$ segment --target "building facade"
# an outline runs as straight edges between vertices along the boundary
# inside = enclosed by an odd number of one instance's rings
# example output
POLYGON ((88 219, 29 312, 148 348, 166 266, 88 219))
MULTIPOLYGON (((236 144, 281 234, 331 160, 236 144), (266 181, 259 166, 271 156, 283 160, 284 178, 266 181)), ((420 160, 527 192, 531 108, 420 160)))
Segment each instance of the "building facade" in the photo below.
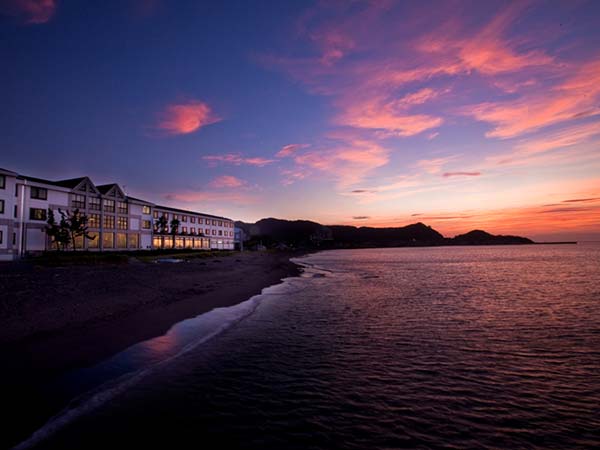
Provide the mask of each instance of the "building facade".
POLYGON ((0 168, 0 260, 11 260, 32 252, 38 252, 52 249, 52 245, 46 233, 47 216, 49 208, 55 212, 56 221, 60 220, 59 210, 72 212, 77 209, 88 217, 88 232, 93 239, 79 238, 74 244, 77 249, 93 251, 156 249, 166 248, 219 249, 234 249, 234 225, 231 219, 198 212, 177 209, 127 196, 118 184, 96 185, 87 177, 53 181, 26 176, 0 168), (170 226, 178 222, 177 228, 170 226), (166 221, 168 227, 161 226, 166 221))

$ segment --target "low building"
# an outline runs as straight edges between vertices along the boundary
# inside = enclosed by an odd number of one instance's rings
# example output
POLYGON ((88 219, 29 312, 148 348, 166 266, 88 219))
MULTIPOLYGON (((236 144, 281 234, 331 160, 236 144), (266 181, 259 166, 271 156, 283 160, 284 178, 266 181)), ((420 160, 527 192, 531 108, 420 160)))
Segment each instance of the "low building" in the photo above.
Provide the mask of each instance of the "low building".
POLYGON ((231 219, 193 211, 188 211, 157 205, 151 202, 127 196, 118 184, 96 185, 87 177, 53 181, 23 175, 0 168, 0 260, 10 260, 31 252, 51 250, 51 243, 45 231, 48 212, 50 208, 60 220, 59 210, 72 211, 77 209, 88 217, 88 232, 93 239, 79 238, 74 244, 77 249, 96 251, 153 249, 164 248, 227 249, 234 249, 234 224, 231 219), (158 224, 160 216, 167 220, 168 230, 159 229, 158 224), (179 225, 174 230, 171 226, 173 219, 179 225))

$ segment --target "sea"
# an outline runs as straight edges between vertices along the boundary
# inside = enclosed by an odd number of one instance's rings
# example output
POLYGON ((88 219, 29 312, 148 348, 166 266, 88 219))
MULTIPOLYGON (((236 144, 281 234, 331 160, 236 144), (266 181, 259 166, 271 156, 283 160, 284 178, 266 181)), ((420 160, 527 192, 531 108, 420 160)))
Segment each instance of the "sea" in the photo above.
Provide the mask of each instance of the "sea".
POLYGON ((53 381, 47 391, 73 399, 14 448, 57 449, 122 448, 209 449, 583 449, 600 448, 600 242, 571 245, 539 245, 335 250, 318 252, 294 260, 304 268, 300 277, 289 278, 236 306, 217 309, 174 325, 165 335, 138 344, 93 367, 70 372, 53 381))

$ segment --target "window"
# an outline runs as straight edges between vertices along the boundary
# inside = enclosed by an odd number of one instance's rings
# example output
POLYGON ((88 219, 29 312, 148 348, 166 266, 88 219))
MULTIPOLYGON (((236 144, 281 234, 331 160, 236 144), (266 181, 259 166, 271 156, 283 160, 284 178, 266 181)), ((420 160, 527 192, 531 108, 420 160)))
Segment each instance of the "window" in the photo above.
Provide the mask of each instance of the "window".
POLYGON ((6 176, 4 175, 0 175, 0 189, 5 189, 6 187, 6 176))
POLYGON ((101 199, 96 197, 90 197, 88 206, 90 210, 94 210, 99 211, 101 210, 101 199))
POLYGON ((47 189, 44 188, 40 188, 32 186, 30 192, 30 198, 34 199, 47 200, 47 189))
POLYGON ((187 222, 187 216, 185 215, 183 215, 181 219, 182 222, 187 222))
POLYGON ((217 222, 216 220, 212 220, 212 225, 215 226, 216 226, 217 222))
POLYGON ((216 230, 213 229, 212 232, 213 235, 216 235, 216 230))
POLYGON ((178 214, 174 214, 173 216, 173 220, 179 220, 179 216, 178 214))
POLYGON ((15 197, 18 197, 19 188, 19 184, 15 184, 15 197))
POLYGON ((205 231, 206 235, 209 235, 210 234, 210 230, 207 228, 205 231))
POLYGON ((3 214, 5 209, 5 202, 4 200, 0 200, 0 214, 3 214))
POLYGON ((127 248, 127 234, 123 233, 117 233, 117 248, 123 249, 127 248))
POLYGON ((195 234, 195 227, 191 227, 190 230, 190 234, 195 234))
POLYGON ((149 220, 143 220, 142 223, 142 228, 145 229, 150 229, 151 227, 151 221, 149 220))
POLYGON ((163 211, 162 215, 164 218, 168 220, 169 216, 169 214, 164 212, 163 211))
POLYGON ((153 213, 153 217, 156 219, 160 218, 159 217, 159 212, 155 210, 153 213))
POLYGON ((128 218, 119 216, 118 219, 117 224, 117 228, 121 230, 125 230, 128 229, 128 218))
POLYGON ((223 235, 223 231, 222 230, 218 230, 218 235, 221 236, 223 235))
POLYGON ((104 232, 102 236, 103 236, 103 248, 114 248, 114 233, 108 233, 104 232))
POLYGON ((115 212, 115 201, 113 200, 104 200, 104 211, 107 212, 115 212))
POLYGON ((143 205, 142 212, 143 214, 147 215, 151 214, 151 210, 150 206, 146 205, 143 205))
POLYGON ((72 203, 72 207, 75 208, 84 209, 86 205, 85 199, 87 198, 83 195, 81 195, 75 194, 77 195, 73 195, 71 202, 72 203))
POLYGON ((18 212, 17 205, 14 205, 14 218, 17 218, 18 214, 18 212))
POLYGON ((37 208, 30 208, 30 220, 46 221, 46 211, 45 209, 37 208))
POLYGON ((104 216, 104 222, 103 224, 104 228, 110 229, 114 229, 115 227, 115 217, 113 216, 104 216))
POLYGON ((139 235, 137 234, 129 234, 128 237, 128 248, 139 248, 139 235))
POLYGON ((88 244, 88 248, 92 249, 96 249, 99 248, 99 243, 100 237, 99 239, 99 234, 94 232, 88 233, 88 234, 92 239, 87 239, 88 244))
POLYGON ((100 215, 98 214, 90 214, 88 217, 88 226, 92 228, 100 228, 100 215))
POLYGON ((222 226, 223 224, 223 222, 222 221, 218 221, 218 226, 222 226))
POLYGON ((193 223, 197 222, 196 221, 196 218, 192 216, 190 218, 190 222, 193 223))
POLYGON ((118 202, 118 213, 123 214, 127 214, 128 212, 128 206, 126 202, 118 202))
POLYGON ((16 234, 17 233, 13 232, 12 241, 12 245, 15 246, 16 244, 16 234))
POLYGON ((203 219, 201 218, 199 218, 198 221, 199 224, 203 224, 203 219))
POLYGON ((4 243, 3 242, 3 230, 0 230, 0 244, 4 243))
POLYGON ((182 227, 181 229, 181 233, 184 234, 188 233, 187 232, 187 227, 182 227))

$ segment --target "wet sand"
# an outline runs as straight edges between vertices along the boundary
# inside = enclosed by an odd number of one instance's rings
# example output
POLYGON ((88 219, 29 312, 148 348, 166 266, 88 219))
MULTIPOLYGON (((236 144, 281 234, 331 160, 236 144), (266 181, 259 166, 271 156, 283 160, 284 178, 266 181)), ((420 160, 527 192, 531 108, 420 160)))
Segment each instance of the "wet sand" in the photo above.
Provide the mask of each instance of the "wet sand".
POLYGON ((92 365, 136 343, 165 333, 174 323, 216 308, 236 304, 260 293, 263 288, 278 283, 281 279, 298 274, 298 267, 289 261, 291 253, 247 252, 230 256, 193 260, 181 263, 151 263, 135 262, 119 265, 48 267, 37 267, 27 263, 3 264, 0 268, 0 355, 16 374, 36 370, 38 375, 92 365))

